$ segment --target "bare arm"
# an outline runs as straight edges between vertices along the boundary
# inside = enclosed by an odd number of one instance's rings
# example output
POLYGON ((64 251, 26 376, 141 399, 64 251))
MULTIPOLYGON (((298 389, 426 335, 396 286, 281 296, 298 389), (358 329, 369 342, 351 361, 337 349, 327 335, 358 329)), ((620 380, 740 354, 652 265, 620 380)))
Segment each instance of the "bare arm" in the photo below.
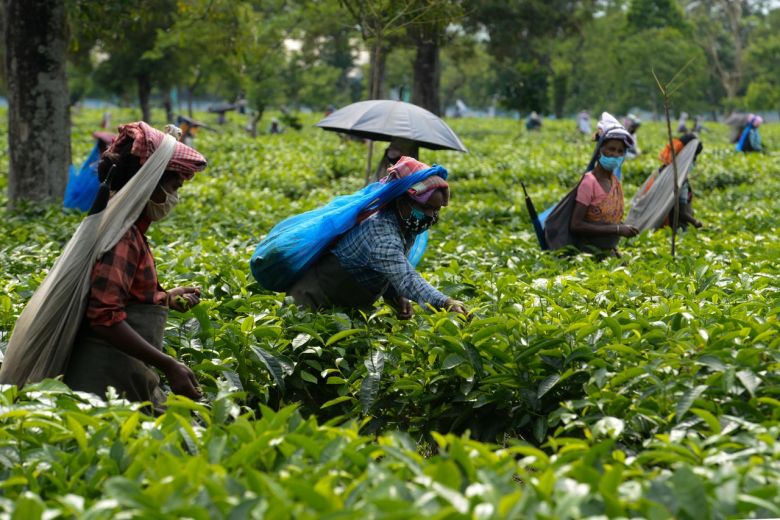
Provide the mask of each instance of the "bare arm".
POLYGON ((585 220, 588 206, 576 201, 570 223, 570 231, 575 234, 590 236, 606 236, 615 235, 629 237, 634 236, 639 232, 636 228, 632 226, 624 224, 604 224, 589 222, 585 220))
POLYGON ((172 389, 175 393, 183 395, 193 399, 199 399, 201 395, 198 389, 198 384, 193 372, 184 364, 157 349, 143 338, 131 327, 124 320, 109 326, 92 326, 92 330, 101 338, 122 352, 156 368, 165 373, 172 389))

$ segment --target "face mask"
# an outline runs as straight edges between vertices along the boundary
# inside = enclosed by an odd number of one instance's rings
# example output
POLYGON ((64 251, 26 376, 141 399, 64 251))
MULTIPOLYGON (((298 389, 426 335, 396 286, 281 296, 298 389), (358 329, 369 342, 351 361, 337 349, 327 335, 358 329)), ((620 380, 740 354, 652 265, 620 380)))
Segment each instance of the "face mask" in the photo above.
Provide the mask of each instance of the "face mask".
POLYGON ((166 197, 165 201, 161 203, 158 203, 152 200, 148 200, 145 209, 146 216, 152 221, 158 221, 165 217, 175 207, 178 202, 178 193, 169 193, 163 187, 159 188, 162 190, 166 197))
POLYGON ((414 233, 419 234, 425 231, 438 221, 438 216, 429 216, 420 210, 412 206, 409 217, 401 217, 401 220, 405 228, 414 233))
POLYGON ((624 156, 616 157, 612 157, 601 155, 599 158, 599 162, 602 167, 606 170, 611 172, 619 168, 622 164, 624 160, 624 156))

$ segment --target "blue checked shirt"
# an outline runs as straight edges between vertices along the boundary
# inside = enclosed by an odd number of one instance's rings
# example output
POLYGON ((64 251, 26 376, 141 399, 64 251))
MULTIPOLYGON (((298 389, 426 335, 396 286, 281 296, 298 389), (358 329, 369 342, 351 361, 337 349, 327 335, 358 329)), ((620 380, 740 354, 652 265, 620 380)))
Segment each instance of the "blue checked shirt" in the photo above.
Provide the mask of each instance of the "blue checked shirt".
POLYGON ((448 297, 429 284, 414 268, 407 259, 406 255, 414 241, 414 234, 403 234, 393 210, 385 210, 374 215, 346 233, 332 250, 342 266, 346 270, 368 291, 375 294, 400 295, 414 301, 423 306, 429 303, 438 308, 445 306, 448 297))

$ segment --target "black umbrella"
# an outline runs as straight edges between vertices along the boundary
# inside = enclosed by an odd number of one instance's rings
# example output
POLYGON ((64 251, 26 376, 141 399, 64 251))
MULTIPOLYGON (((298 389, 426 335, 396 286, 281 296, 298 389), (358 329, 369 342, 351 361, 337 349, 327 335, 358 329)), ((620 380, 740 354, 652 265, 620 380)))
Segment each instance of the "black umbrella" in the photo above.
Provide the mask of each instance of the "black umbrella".
POLYGON ((522 181, 520 183, 524 193, 526 206, 540 246, 542 250, 549 250, 545 237, 544 230, 534 205, 522 181))
POLYGON ((386 100, 370 100, 351 104, 332 113, 316 124, 325 130, 335 131, 378 141, 391 141, 396 138, 403 138, 414 142, 425 148, 432 149, 447 149, 466 152, 466 148, 451 128, 440 118, 427 110, 413 104, 400 101, 386 100))

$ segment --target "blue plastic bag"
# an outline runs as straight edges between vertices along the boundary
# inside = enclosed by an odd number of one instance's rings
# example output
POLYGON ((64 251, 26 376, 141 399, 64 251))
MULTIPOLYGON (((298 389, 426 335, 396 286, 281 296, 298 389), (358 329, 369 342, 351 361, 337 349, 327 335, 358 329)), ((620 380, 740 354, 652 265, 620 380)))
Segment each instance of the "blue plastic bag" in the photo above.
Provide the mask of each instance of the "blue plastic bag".
POLYGON ((414 267, 416 267, 423 255, 427 246, 428 240, 428 230, 424 231, 424 232, 417 235, 413 244, 407 256, 411 265, 414 267))
POLYGON ((72 165, 69 167, 69 178, 65 193, 63 204, 65 208, 76 209, 86 212, 90 209, 98 191, 100 183, 97 174, 97 169, 100 157, 99 145, 96 143, 92 151, 82 165, 78 173, 72 165))
POLYGON ((377 210, 386 204, 404 193, 413 185, 432 175, 439 175, 446 180, 448 173, 443 167, 436 165, 428 169, 419 171, 404 178, 391 181, 385 184, 378 182, 369 185, 353 194, 338 197, 323 207, 291 217, 277 224, 257 247, 250 261, 251 272, 260 285, 269 290, 278 291, 287 291, 321 255, 328 246, 339 236, 351 229, 358 221, 359 216, 367 211, 377 210))

